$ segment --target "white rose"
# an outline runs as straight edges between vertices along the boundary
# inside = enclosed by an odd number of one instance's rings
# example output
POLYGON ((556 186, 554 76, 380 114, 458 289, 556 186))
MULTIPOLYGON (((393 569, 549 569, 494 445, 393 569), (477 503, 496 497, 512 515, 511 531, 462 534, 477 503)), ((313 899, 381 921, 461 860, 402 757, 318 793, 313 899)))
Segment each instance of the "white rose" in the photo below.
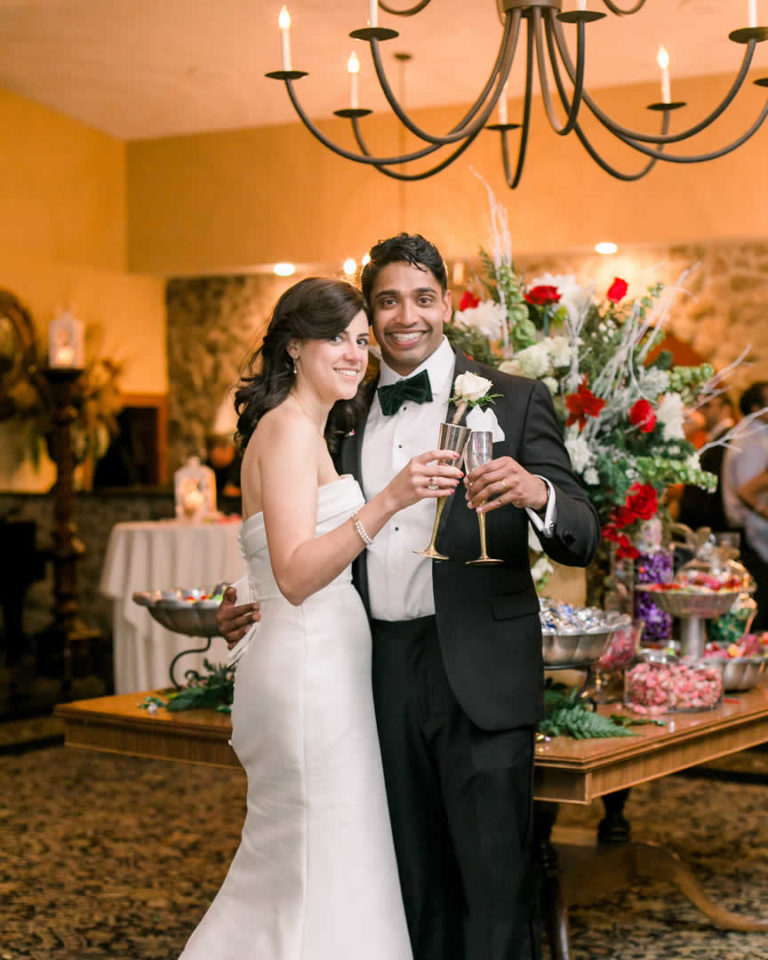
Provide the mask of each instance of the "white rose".
POLYGON ((684 409, 681 396, 675 392, 664 395, 656 410, 657 421, 662 424, 665 438, 669 440, 683 439, 685 435, 683 426, 684 420, 684 409))
POLYGON ((552 365, 557 368, 560 367, 565 367, 569 365, 571 361, 571 346, 568 337, 562 336, 555 336, 550 339, 550 353, 552 365))
POLYGON ((556 379, 552 377, 544 377, 542 382, 545 384, 552 395, 556 394, 558 390, 558 383, 556 379))
POLYGON ((522 375, 522 370, 520 365, 516 359, 510 359, 502 362, 498 367, 499 371, 513 375, 522 375))
POLYGON ((542 340, 522 350, 513 357, 517 362, 524 375, 533 379, 539 379, 545 375, 551 373, 549 352, 542 340))
POLYGON ((542 585, 550 575, 554 572, 554 568, 550 560, 546 555, 541 555, 531 567, 531 573, 534 584, 542 585))
POLYGON ((502 325, 505 314, 504 308, 491 299, 479 303, 477 307, 469 308, 455 314, 454 321, 464 328, 475 328, 489 340, 497 340, 501 338, 502 332, 502 325))
POLYGON ((584 472, 584 482, 589 485, 594 486, 598 485, 599 481, 599 476, 596 470, 592 466, 584 472))
POLYGON ((575 471, 580 474, 589 466, 592 460, 592 454, 589 445, 585 439, 579 435, 573 436, 566 437, 565 445, 571 460, 572 465, 575 471))
POLYGON ((454 394, 457 398, 470 402, 476 402, 486 395, 492 386, 492 381, 469 372, 456 376, 454 384, 454 394))

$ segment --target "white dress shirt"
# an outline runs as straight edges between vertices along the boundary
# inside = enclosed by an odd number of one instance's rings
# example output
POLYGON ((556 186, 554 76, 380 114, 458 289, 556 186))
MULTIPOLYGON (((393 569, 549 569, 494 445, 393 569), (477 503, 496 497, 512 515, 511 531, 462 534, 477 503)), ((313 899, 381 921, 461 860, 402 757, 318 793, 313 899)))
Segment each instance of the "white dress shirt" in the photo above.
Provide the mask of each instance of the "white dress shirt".
MULTIPOLYGON (((424 370, 428 372, 434 401, 420 404, 407 400, 394 415, 384 416, 377 393, 371 405, 363 438, 361 467, 363 492, 367 500, 378 494, 413 457, 437 447, 440 424, 446 420, 449 401, 452 394, 455 354, 445 337, 438 349, 408 376, 414 376, 424 370)), ((432 583, 432 560, 417 555, 414 551, 424 549, 430 541, 436 508, 434 499, 424 499, 398 513, 383 527, 367 550, 368 591, 372 618, 388 621, 399 621, 434 615, 435 611, 432 583)), ((555 495, 550 482, 542 476, 548 488, 549 498, 544 523, 533 510, 527 510, 535 526, 545 535, 550 534, 555 517, 555 495)), ((404 379, 381 360, 379 386, 385 386, 404 379)), ((461 485, 454 496, 465 496, 461 485)))

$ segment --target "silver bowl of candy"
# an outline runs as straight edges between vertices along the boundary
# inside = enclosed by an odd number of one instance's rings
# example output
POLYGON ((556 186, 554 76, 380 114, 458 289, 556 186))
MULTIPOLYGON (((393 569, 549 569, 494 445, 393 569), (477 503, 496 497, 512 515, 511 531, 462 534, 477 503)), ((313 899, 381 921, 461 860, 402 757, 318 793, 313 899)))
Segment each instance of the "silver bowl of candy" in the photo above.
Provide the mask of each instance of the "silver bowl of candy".
POLYGON ((741 589, 712 590, 705 592, 693 592, 675 583, 659 583, 635 586, 635 591, 648 593, 656 604, 665 612, 679 618, 690 618, 709 619, 720 616, 728 611, 742 591, 741 589))
POLYGON ((631 627, 631 616, 590 607, 579 607, 546 598, 540 598, 540 617, 542 632, 542 649, 545 668, 552 667, 585 666, 597 662, 604 654, 617 630, 631 627))
POLYGON ((189 636, 212 637, 219 634, 216 622, 216 616, 226 584, 219 584, 210 590, 195 588, 177 588, 170 590, 158 590, 133 593, 134 602, 147 608, 154 619, 168 630, 189 636))
POLYGON ((729 644, 714 642, 708 643, 704 651, 704 659, 714 660, 722 665, 724 690, 744 692, 753 688, 759 684, 767 668, 768 660, 768 633, 760 635, 749 634, 729 644))

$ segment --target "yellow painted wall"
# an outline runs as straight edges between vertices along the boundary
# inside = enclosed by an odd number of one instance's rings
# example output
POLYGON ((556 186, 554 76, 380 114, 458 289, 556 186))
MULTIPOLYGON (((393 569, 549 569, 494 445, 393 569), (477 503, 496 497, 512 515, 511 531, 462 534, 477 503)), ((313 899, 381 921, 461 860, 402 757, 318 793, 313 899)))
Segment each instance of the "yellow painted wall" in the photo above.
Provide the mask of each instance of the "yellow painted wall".
MULTIPOLYGON (((521 254, 583 249, 606 237, 621 243, 765 237, 768 218, 768 128, 727 158, 703 164, 659 166, 637 184, 617 181, 599 169, 572 135, 561 139, 551 132, 538 102, 522 186, 510 193, 502 180, 497 135, 484 131, 457 163, 437 177, 403 187, 375 172, 335 157, 298 124, 134 142, 127 145, 128 262, 133 270, 186 274, 223 271, 287 259, 300 263, 338 264, 348 256, 359 256, 373 241, 402 229, 421 232, 436 240, 447 257, 471 255, 486 237, 486 194, 471 168, 483 174, 508 210, 514 248, 521 254)), ((656 84, 598 91, 595 99, 613 117, 646 131, 655 130, 659 115, 646 112, 644 105, 659 98, 656 84)), ((676 82, 674 94, 691 104, 674 117, 673 131, 700 120, 727 91, 728 77, 708 77, 676 82)), ((764 101, 765 91, 749 86, 696 152, 727 142, 750 125, 764 101)), ((394 150, 398 140, 390 122, 368 118, 371 144, 394 150)), ((455 109, 420 111, 419 120, 430 129, 446 131, 460 113, 455 109)), ((641 161, 619 145, 610 145, 607 158, 629 170, 637 169, 641 161)), ((335 138, 349 138, 346 121, 324 121, 321 129, 335 138)), ((520 112, 512 105, 511 120, 520 112)))
POLYGON ((30 309, 41 334, 57 310, 72 306, 86 323, 103 327, 103 353, 126 361, 121 386, 128 393, 167 393, 165 334, 164 282, 161 278, 128 274, 126 267, 125 144, 36 103, 0 90, 0 128, 4 133, 0 155, 0 286, 13 292, 30 309))
MULTIPOLYGON (((0 90, 0 128, 3 132, 0 165, 0 287, 12 291, 31 312, 42 338, 55 312, 71 306, 88 325, 98 325, 102 331, 100 354, 125 362, 120 387, 127 393, 168 393, 165 336, 164 280, 160 277, 133 275, 126 271, 125 144, 36 103, 0 90)), ((0 424, 0 489, 46 490, 54 476, 49 464, 39 471, 15 458, 11 424, 0 424)))

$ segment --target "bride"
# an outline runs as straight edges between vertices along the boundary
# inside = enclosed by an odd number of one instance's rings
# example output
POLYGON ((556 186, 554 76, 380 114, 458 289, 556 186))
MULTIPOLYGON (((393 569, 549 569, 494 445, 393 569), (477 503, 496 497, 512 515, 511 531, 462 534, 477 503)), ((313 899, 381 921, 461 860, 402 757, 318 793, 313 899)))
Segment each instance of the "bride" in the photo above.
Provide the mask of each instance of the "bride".
POLYGON ((371 692, 369 627, 363 605, 351 582, 350 564, 395 513, 421 499, 450 495, 462 477, 457 467, 435 463, 456 455, 435 449, 412 459, 381 493, 367 503, 353 478, 337 475, 327 444, 352 429, 363 406, 359 390, 367 366, 368 324, 359 290, 342 281, 308 278, 294 285, 277 301, 263 344, 250 363, 259 371, 244 380, 236 396, 239 435, 244 449, 241 476, 244 520, 241 536, 251 596, 261 602, 262 622, 239 645, 232 718, 233 746, 248 776, 247 813, 240 844, 223 885, 182 954, 183 960, 408 960, 411 956, 390 830, 371 692))

